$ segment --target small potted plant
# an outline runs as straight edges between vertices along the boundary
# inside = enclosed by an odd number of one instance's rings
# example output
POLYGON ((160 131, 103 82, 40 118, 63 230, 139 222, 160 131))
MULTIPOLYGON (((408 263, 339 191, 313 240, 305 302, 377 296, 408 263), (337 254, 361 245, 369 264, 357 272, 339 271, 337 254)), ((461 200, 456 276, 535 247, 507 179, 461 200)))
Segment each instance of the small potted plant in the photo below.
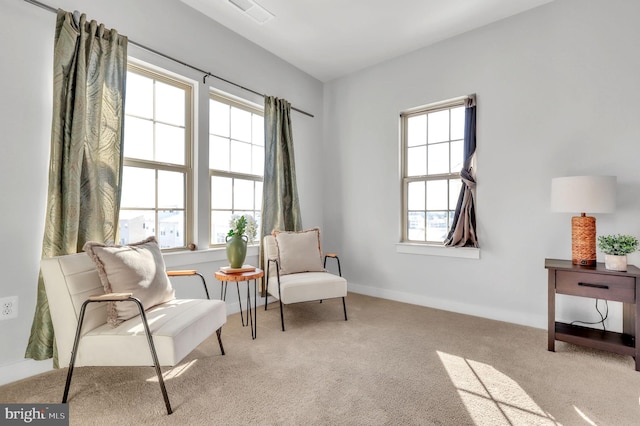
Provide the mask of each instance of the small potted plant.
POLYGON ((231 228, 228 233, 225 240, 226 242, 226 252, 230 267, 233 268, 242 268, 246 255, 248 238, 245 234, 247 223, 245 216, 238 217, 232 217, 230 224, 231 228))
POLYGON ((599 249, 605 254, 605 268, 610 270, 621 271, 627 271, 627 254, 637 251, 639 244, 638 240, 635 236, 618 234, 614 235, 599 236, 597 239, 599 249))

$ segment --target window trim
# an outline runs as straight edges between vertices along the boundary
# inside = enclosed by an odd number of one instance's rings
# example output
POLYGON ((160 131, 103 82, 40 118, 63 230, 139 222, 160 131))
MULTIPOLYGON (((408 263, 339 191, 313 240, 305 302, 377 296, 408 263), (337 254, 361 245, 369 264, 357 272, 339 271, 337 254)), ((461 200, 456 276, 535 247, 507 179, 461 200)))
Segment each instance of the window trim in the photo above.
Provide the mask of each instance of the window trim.
MULTIPOLYGON (((444 173, 431 175, 407 176, 407 152, 408 148, 407 141, 408 130, 407 127, 409 118, 426 114, 447 110, 465 105, 465 103, 471 96, 462 96, 455 98, 436 102, 406 110, 400 113, 400 169, 401 177, 400 181, 401 189, 401 207, 402 215, 401 220, 400 241, 396 247, 399 253, 430 254, 440 255, 431 250, 427 250, 428 253, 421 253, 425 250, 420 250, 416 251, 414 246, 423 246, 430 247, 434 249, 442 247, 449 248, 444 246, 443 242, 431 241, 417 241, 408 239, 408 187, 410 182, 427 182, 431 180, 441 180, 445 179, 450 180, 456 178, 460 179, 460 171, 452 173, 444 173)), ((449 149, 452 147, 449 139, 449 149)))
MULTIPOLYGON (((196 88, 193 83, 186 79, 179 78, 172 72, 153 66, 129 60, 127 66, 127 72, 132 72, 143 76, 185 90, 185 164, 181 165, 156 161, 123 157, 123 167, 134 167, 155 170, 157 179, 157 170, 179 172, 185 173, 184 204, 184 219, 185 223, 184 236, 184 246, 160 249, 164 252, 168 252, 186 250, 195 240, 194 230, 195 226, 194 207, 194 149, 195 119, 194 115, 195 109, 194 105, 196 88)), ((159 227, 157 221, 157 212, 161 210, 157 205, 158 192, 156 186, 156 205, 154 209, 156 213, 156 232, 159 227)), ((148 211, 148 208, 130 208, 124 210, 141 210, 148 211)))

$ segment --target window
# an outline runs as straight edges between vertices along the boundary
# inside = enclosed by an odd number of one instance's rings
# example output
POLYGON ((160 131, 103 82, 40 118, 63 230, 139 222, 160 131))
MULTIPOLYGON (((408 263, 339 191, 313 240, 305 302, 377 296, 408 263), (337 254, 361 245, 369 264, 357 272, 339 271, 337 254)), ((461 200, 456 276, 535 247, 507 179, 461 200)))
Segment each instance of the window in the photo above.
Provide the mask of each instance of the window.
POLYGON ((442 244, 449 232, 455 211, 461 186, 460 171, 463 165, 463 147, 465 114, 464 99, 458 99, 413 110, 401 114, 401 120, 403 195, 403 241, 442 244))
POLYGON ((121 245, 138 241, 155 234, 161 248, 166 249, 186 247, 185 237, 191 238, 190 207, 192 168, 192 86, 164 75, 130 64, 127 73, 124 134, 124 160, 119 228, 121 245))
POLYGON ((264 122, 262 109, 249 104, 239 102, 212 92, 209 103, 210 113, 209 157, 211 201, 211 228, 210 245, 219 245, 225 243, 225 238, 230 227, 229 222, 233 215, 250 215, 255 219, 259 231, 262 200, 262 188, 264 161, 264 122))

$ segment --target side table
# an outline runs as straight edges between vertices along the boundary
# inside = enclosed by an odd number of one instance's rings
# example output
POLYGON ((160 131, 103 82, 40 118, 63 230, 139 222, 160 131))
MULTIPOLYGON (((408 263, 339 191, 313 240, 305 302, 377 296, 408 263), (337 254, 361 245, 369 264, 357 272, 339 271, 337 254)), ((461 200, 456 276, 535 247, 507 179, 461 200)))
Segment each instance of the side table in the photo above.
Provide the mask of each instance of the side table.
POLYGON ((640 269, 632 265, 628 265, 628 270, 624 272, 607 270, 602 262, 594 266, 573 265, 571 260, 545 259, 545 267, 548 271, 548 351, 554 351, 556 340, 635 357, 635 369, 640 372, 640 346, 637 341, 636 334, 640 329, 640 269), (622 302, 623 306, 623 332, 619 333, 564 323, 555 321, 555 302, 556 294, 560 294, 622 302))
POLYGON ((241 321, 243 326, 247 325, 251 326, 252 339, 257 338, 257 279, 264 277, 264 271, 258 268, 250 272, 233 273, 229 273, 221 271, 215 271, 215 278, 221 282, 221 299, 226 301, 227 282, 235 282, 238 290, 238 300, 240 308, 241 321), (238 283, 246 280, 247 286, 247 322, 246 325, 242 313, 242 304, 240 296, 238 283), (254 287, 254 302, 253 313, 251 305, 250 283, 253 279, 254 287))

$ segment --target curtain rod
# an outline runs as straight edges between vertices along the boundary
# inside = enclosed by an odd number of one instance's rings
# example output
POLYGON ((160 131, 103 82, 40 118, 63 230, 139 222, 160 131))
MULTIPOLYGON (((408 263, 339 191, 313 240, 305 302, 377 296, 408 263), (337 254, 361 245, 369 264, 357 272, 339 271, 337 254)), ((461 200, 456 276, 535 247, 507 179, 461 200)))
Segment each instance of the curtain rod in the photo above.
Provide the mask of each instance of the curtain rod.
MULTIPOLYGON (((128 42, 131 44, 148 51, 154 54, 182 65, 204 74, 203 79, 203 84, 205 83, 207 77, 212 77, 264 98, 265 95, 256 91, 204 70, 167 55, 165 54, 129 39, 128 42)), ((23 1, 54 13, 57 13, 57 9, 48 5, 42 3, 35 0, 23 0, 23 1)), ((291 109, 314 119, 314 115, 291 106, 291 109)))

